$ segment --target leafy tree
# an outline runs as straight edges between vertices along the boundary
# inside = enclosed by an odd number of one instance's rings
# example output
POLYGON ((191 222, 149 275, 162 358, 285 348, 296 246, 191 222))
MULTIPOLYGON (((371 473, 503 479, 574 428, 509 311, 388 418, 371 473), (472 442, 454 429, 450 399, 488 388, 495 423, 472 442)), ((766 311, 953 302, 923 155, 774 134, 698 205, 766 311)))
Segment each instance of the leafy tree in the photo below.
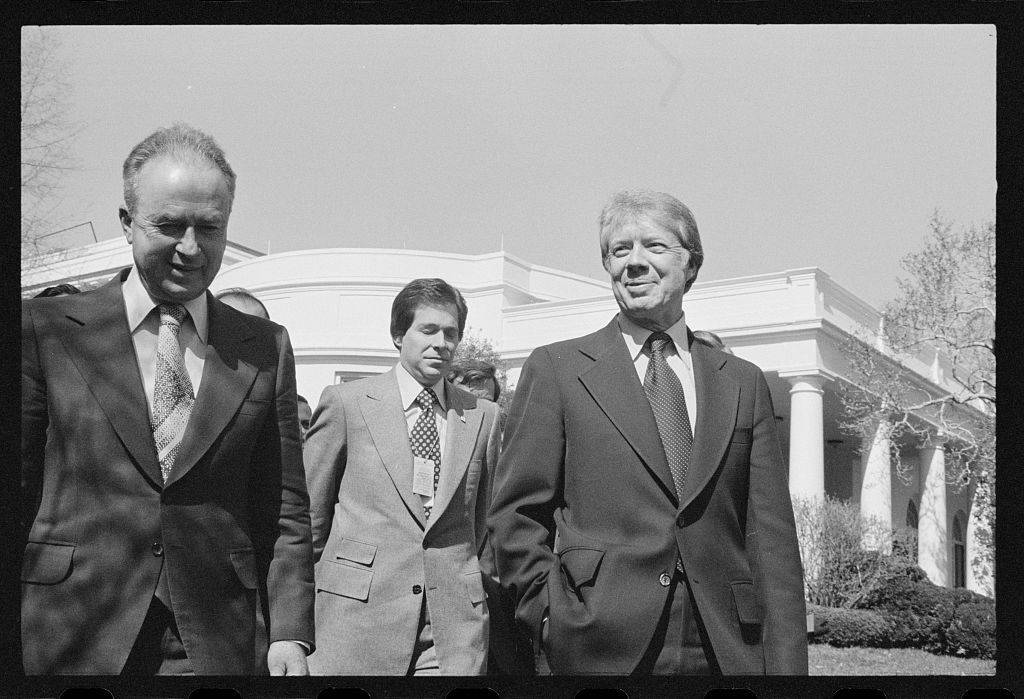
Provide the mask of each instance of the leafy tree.
POLYGON ((65 77, 66 66, 57 57, 59 43, 50 30, 40 27, 23 27, 21 39, 21 236, 22 259, 46 251, 40 238, 52 227, 54 212, 60 202, 58 196, 62 177, 67 171, 76 169, 76 163, 71 154, 71 142, 80 130, 68 118, 68 102, 69 86, 65 77))
POLYGON ((507 363, 498 353, 489 339, 481 333, 470 328, 465 333, 457 348, 453 362, 455 364, 468 360, 477 360, 489 363, 495 367, 498 381, 501 390, 498 403, 503 418, 507 413, 514 392, 507 389, 507 363))
POLYGON ((803 567, 805 596, 807 603, 827 607, 853 608, 857 606, 880 580, 894 570, 904 570, 915 566, 912 549, 916 543, 913 532, 902 528, 888 531, 878 519, 862 516, 858 505, 826 495, 822 498, 795 497, 793 501, 794 515, 803 567), (865 544, 882 536, 894 539, 893 551, 888 554, 868 548, 865 544))
POLYGON ((908 276, 898 280, 898 296, 884 308, 881 331, 875 341, 857 338, 844 347, 850 362, 852 383, 839 388, 846 415, 844 428, 867 437, 881 421, 891 428, 892 456, 899 475, 906 478, 908 469, 901 460, 898 444, 902 437, 920 445, 933 444, 938 436, 946 453, 947 479, 959 489, 975 483, 972 509, 978 537, 984 548, 982 559, 973 562, 992 570, 995 505, 996 380, 995 365, 995 223, 956 231, 936 213, 931 220, 923 250, 907 255, 901 263, 908 276), (902 366, 913 358, 927 362, 943 375, 944 381, 920 382, 902 366))

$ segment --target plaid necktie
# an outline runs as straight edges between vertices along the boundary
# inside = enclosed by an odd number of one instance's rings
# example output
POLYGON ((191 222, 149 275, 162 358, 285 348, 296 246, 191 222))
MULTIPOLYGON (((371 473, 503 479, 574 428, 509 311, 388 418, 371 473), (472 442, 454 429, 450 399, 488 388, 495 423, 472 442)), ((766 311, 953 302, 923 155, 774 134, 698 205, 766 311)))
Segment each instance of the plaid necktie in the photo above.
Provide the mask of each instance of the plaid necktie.
POLYGON ((184 364, 184 360, 178 340, 182 322, 187 312, 181 304, 159 304, 160 323, 157 346, 153 412, 151 422, 163 480, 167 480, 194 403, 193 388, 184 364))
MULTIPOLYGON (((422 458, 432 460, 434 464, 433 489, 435 496, 440 476, 440 448, 438 432, 434 417, 433 406, 438 399, 431 388, 424 388, 415 400, 421 411, 413 427, 410 440, 413 455, 422 458)), ((431 506, 424 505, 425 516, 429 521, 431 506)))
MULTIPOLYGON (((661 440, 671 472, 676 493, 681 505, 684 482, 692 449, 692 431, 688 416, 684 392, 678 377, 668 364, 664 354, 665 346, 673 341, 666 333, 657 332, 651 334, 647 341, 650 351, 650 358, 644 380, 644 390, 651 404, 661 440)), ((677 557, 676 567, 682 573, 681 561, 677 557)))

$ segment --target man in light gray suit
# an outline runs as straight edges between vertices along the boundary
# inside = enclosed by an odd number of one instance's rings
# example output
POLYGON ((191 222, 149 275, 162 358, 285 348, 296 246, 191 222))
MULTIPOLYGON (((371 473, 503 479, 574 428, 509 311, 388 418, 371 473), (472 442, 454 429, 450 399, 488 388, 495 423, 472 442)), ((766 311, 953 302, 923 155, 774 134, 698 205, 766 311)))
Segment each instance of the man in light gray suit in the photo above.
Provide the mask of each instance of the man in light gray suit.
POLYGON ((304 458, 311 501, 316 590, 315 615, 317 651, 308 658, 311 674, 346 675, 472 675, 485 673, 488 649, 489 617, 484 584, 492 585, 493 567, 485 522, 491 479, 500 444, 496 405, 459 388, 445 379, 465 327, 467 307, 460 293, 441 279, 415 279, 400 291, 393 303, 390 332, 401 359, 395 367, 381 375, 327 388, 323 393, 307 435, 304 458))

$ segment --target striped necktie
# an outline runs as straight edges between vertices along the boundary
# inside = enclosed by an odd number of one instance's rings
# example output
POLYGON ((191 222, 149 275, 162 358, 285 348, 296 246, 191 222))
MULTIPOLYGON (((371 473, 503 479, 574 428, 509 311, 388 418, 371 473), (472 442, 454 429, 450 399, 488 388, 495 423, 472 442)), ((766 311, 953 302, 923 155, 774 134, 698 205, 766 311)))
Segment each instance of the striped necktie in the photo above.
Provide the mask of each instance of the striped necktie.
POLYGON ((160 322, 157 345, 153 411, 151 422, 163 480, 167 480, 174 462, 178 448, 195 401, 191 381, 185 367, 179 340, 181 324, 187 312, 181 304, 159 304, 160 322))

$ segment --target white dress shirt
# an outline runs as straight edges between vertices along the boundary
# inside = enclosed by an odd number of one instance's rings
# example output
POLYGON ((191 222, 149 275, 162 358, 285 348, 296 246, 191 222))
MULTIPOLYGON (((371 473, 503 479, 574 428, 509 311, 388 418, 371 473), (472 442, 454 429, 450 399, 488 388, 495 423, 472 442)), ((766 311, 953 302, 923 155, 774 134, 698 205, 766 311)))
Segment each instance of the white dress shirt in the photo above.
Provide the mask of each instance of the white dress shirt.
MULTIPOLYGON (((160 320, 159 311, 153 312, 159 303, 152 299, 142 282, 137 269, 134 265, 121 288, 126 308, 128 322, 151 418, 154 407, 156 355, 160 320)), ((183 352, 184 364, 193 388, 193 398, 198 394, 203 372, 207 342, 208 322, 207 296, 206 292, 183 304, 188 313, 182 323, 178 339, 183 352)))
MULTIPOLYGON (((406 369, 399 361, 396 367, 396 375, 410 439, 415 424, 419 417, 421 410, 415 399, 421 393, 424 388, 406 369)), ((438 399, 433 405, 434 421, 438 433, 440 453, 444 454, 446 443, 446 418, 447 406, 444 382, 443 377, 431 387, 438 399)), ((425 507, 433 507, 434 496, 419 495, 425 507)), ((437 489, 441 490, 446 478, 446 470, 441 470, 437 489)), ((413 484, 409 482, 408 487, 412 488, 413 484)))
MULTIPOLYGON (((669 366, 679 378, 685 397, 687 410, 692 432, 696 432, 697 419, 696 406, 696 394, 692 360, 688 345, 684 313, 679 320, 664 332, 672 339, 673 348, 666 347, 664 354, 669 366)), ((652 332, 636 324, 621 313, 619 319, 620 330, 642 385, 649 361, 649 355, 642 350, 652 332)))

